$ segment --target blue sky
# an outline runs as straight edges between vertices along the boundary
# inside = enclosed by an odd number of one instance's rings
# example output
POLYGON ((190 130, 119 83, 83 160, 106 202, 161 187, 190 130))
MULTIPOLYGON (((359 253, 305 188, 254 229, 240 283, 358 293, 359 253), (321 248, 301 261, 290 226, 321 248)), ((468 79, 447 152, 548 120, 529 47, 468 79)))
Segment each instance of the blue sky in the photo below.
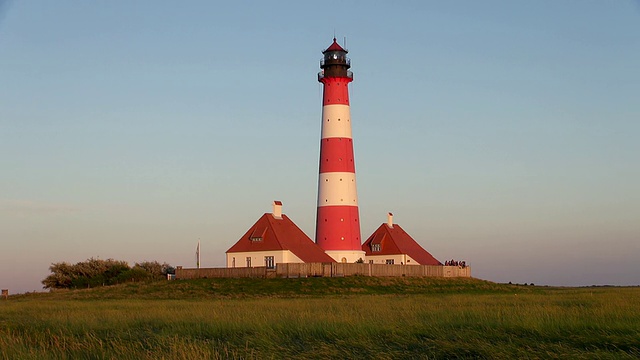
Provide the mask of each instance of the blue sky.
POLYGON ((310 236, 314 235, 322 91, 316 79, 321 53, 335 34, 341 43, 346 36, 355 78, 350 91, 362 232, 365 238, 393 211, 396 221, 439 260, 460 259, 472 264, 474 276, 494 281, 557 285, 640 284, 640 60, 640 4, 636 1, 448 1, 406 1, 399 3, 375 1, 276 2, 142 1, 131 2, 5 1, 0 7, 0 287, 16 292, 39 290, 51 262, 78 262, 93 256, 130 261, 156 260, 193 267, 196 243, 202 241, 202 266, 224 266, 224 253, 276 200, 283 200, 285 212, 310 236))

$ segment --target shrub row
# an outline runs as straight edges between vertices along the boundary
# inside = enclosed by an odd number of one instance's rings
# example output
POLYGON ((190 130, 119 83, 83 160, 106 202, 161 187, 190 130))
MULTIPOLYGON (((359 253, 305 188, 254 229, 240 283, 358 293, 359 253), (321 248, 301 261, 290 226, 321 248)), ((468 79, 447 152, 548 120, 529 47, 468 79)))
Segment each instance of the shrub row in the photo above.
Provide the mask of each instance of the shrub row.
POLYGON ((172 266, 166 263, 161 264, 156 261, 146 261, 136 264, 131 268, 127 262, 111 259, 104 260, 91 258, 74 264, 70 264, 65 262, 54 263, 49 267, 51 274, 41 281, 45 289, 63 289, 86 288, 110 285, 131 281, 147 281, 165 278, 167 274, 174 274, 175 270, 172 266))

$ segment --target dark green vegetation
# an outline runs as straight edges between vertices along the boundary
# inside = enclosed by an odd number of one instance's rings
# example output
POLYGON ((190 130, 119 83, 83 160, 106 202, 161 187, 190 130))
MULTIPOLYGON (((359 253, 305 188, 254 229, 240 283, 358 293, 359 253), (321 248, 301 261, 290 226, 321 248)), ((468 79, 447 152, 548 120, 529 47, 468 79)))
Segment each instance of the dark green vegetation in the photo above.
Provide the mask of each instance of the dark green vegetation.
POLYGON ((174 274, 174 268, 167 263, 161 264, 156 261, 148 261, 137 263, 131 268, 127 262, 110 259, 104 260, 91 258, 75 264, 71 264, 64 262, 51 264, 50 268, 51 274, 41 281, 45 288, 50 289, 68 289, 87 288, 112 285, 128 282, 158 280, 166 278, 166 274, 174 274))
POLYGON ((397 278, 350 277, 346 278, 273 279, 218 279, 128 284, 92 289, 56 291, 52 293, 19 295, 0 302, 0 358, 7 359, 146 359, 263 358, 479 358, 493 359, 522 358, 634 359, 640 356, 640 288, 552 288, 495 284, 473 279, 397 278))

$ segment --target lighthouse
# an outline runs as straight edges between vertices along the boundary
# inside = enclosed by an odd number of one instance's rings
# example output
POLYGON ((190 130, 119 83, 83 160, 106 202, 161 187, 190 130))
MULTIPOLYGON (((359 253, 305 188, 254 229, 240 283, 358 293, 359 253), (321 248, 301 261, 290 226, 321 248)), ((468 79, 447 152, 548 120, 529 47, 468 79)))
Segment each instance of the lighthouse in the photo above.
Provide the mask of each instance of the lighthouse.
POLYGON ((350 60, 347 56, 348 51, 339 45, 334 37, 332 44, 324 51, 319 67, 323 70, 318 73, 318 81, 323 84, 323 98, 319 172, 318 197, 316 225, 316 243, 331 257, 338 262, 352 263, 365 258, 365 253, 362 251, 356 181, 348 86, 353 80, 353 74, 350 70, 350 60))

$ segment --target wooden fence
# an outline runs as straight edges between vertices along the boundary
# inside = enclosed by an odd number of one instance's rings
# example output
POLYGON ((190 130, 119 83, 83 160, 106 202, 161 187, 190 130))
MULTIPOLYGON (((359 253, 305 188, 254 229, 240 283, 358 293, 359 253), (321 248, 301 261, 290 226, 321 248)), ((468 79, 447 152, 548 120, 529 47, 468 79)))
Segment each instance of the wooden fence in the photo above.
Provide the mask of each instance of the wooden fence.
POLYGON ((275 268, 257 267, 245 268, 192 268, 186 269, 179 266, 176 269, 176 279, 215 278, 268 278, 331 277, 358 276, 393 277, 407 276, 412 277, 471 277, 471 267, 420 265, 396 265, 357 263, 278 263, 275 268))

